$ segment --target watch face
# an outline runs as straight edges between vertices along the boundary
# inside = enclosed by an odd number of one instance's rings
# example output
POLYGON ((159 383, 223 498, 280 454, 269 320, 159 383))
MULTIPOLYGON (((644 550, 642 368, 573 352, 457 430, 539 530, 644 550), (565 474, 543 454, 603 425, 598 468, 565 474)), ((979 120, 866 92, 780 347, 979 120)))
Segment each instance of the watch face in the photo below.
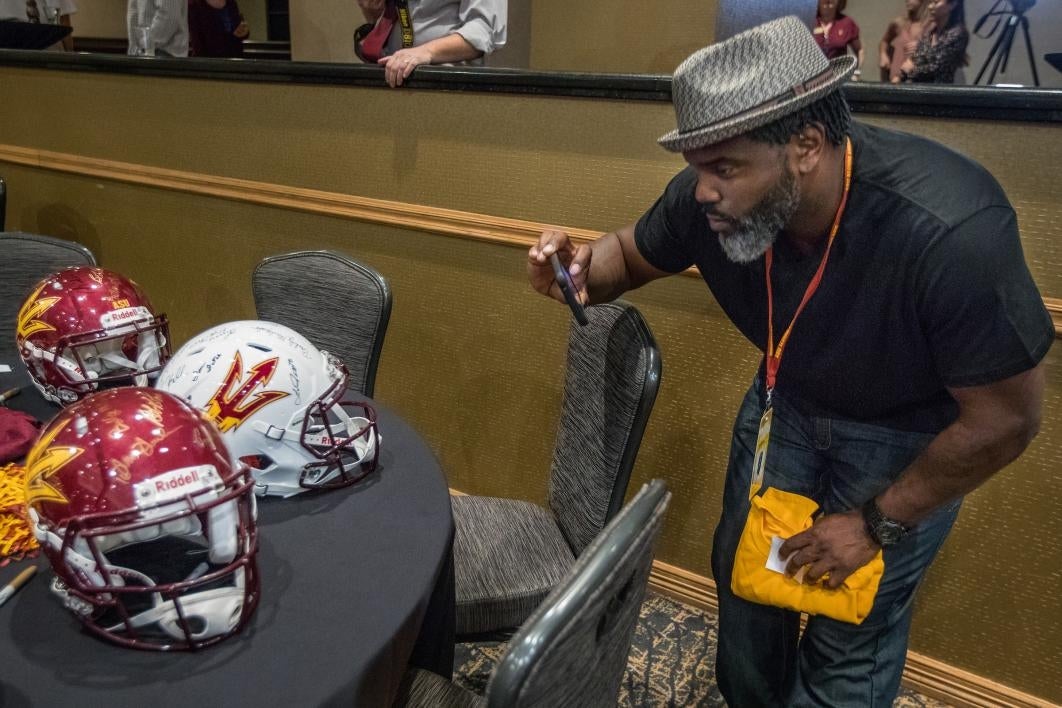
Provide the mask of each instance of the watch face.
POLYGON ((863 506, 862 513, 868 531, 872 538, 881 546, 886 546, 897 543, 906 535, 907 530, 900 522, 890 519, 883 515, 872 498, 863 506))
POLYGON ((893 544, 901 540, 904 534, 904 530, 901 525, 891 521, 883 520, 877 526, 875 530, 882 546, 893 544))

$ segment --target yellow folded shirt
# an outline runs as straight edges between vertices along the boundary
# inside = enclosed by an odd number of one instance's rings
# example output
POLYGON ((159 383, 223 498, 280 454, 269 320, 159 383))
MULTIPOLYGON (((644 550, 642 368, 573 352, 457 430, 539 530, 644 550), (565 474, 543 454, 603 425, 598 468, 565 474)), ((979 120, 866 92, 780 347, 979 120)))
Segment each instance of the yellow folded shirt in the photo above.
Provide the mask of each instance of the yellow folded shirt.
POLYGON ((821 584, 806 584, 766 567, 774 536, 786 539, 813 526, 812 516, 819 507, 814 500, 794 493, 768 488, 762 495, 754 496, 747 520, 737 549, 732 576, 731 589, 739 597, 754 602, 827 617, 859 625, 870 612, 884 569, 883 555, 880 549, 872 560, 849 576, 839 588, 831 589, 821 584))

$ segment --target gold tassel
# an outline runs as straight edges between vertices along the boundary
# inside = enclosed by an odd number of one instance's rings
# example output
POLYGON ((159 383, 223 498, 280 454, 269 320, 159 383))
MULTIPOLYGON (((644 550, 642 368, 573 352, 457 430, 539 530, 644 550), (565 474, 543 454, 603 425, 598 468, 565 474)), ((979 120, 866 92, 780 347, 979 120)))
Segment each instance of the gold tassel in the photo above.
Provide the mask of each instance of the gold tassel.
POLYGON ((0 566, 29 557, 35 557, 38 552, 38 544, 30 529, 26 503, 24 467, 14 464, 0 466, 0 566))

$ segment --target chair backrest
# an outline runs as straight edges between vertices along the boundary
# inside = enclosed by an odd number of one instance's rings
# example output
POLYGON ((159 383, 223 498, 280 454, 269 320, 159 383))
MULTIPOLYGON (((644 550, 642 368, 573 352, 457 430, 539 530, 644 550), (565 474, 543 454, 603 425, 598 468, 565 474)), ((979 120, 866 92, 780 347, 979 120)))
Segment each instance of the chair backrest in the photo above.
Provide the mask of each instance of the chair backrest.
POLYGON ((0 232, 5 231, 6 217, 6 185, 3 179, 0 177, 0 232))
POLYGON ((391 311, 392 297, 388 283, 378 272, 343 255, 328 251, 302 251, 265 258, 255 269, 252 278, 252 288, 258 318, 282 324, 296 330, 319 348, 331 352, 344 361, 350 373, 350 387, 369 397, 373 396, 379 358, 391 311))
POLYGON ((640 490, 578 558, 569 572, 514 636, 489 681, 486 694, 488 707, 522 708, 531 706, 592 708, 599 706, 615 707, 652 563, 654 547, 670 497, 662 480, 654 480, 640 490))
POLYGON ((660 352, 648 327, 638 310, 628 302, 618 301, 586 308, 590 324, 581 327, 573 321, 570 329, 562 409, 554 449, 549 487, 549 504, 567 541, 577 556, 622 506, 643 433, 655 400, 661 374, 660 352))
POLYGON ((82 265, 96 265, 96 258, 86 247, 73 242, 47 236, 16 232, 0 233, 0 357, 14 357, 16 352, 15 335, 17 314, 19 309, 33 287, 46 276, 67 266, 82 265))

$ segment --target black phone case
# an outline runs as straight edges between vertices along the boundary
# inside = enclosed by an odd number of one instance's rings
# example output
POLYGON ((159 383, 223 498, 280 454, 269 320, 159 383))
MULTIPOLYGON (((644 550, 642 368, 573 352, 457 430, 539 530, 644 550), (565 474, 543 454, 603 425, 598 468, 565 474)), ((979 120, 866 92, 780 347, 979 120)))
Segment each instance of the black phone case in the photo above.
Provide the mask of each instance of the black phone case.
POLYGON ((584 307, 577 299, 574 286, 567 270, 561 263, 557 254, 555 253, 551 255, 551 262, 554 270, 555 278, 570 308, 575 319, 580 326, 586 326, 589 322, 584 307))

